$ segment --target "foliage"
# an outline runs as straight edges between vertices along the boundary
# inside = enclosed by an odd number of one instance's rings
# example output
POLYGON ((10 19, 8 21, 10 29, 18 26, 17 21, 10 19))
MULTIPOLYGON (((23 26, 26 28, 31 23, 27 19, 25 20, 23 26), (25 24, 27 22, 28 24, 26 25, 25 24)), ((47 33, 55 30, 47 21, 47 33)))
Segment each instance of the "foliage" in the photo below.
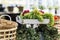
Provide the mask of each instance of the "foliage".
POLYGON ((17 40, 40 40, 40 33, 38 31, 38 34, 34 28, 26 28, 26 26, 24 25, 20 28, 21 29, 17 31, 18 35, 17 33, 17 40))
POLYGON ((20 15, 21 18, 24 19, 38 19, 39 21, 43 21, 43 17, 42 17, 40 12, 36 9, 35 9, 29 13, 24 14, 24 16, 20 15))
POLYGON ((46 8, 45 7, 41 5, 38 7, 42 10, 46 8))
POLYGON ((49 19, 50 21, 48 25, 53 26, 54 24, 54 17, 51 13, 47 13, 41 14, 43 13, 39 12, 39 10, 35 9, 29 13, 24 14, 24 16, 20 15, 21 18, 24 19, 38 19, 41 23, 43 20, 44 19, 49 19))
POLYGON ((56 28, 50 26, 47 26, 46 24, 41 24, 41 25, 40 24, 38 28, 36 28, 35 29, 30 27, 30 28, 26 28, 26 25, 24 25, 22 27, 20 27, 20 29, 17 31, 17 40, 40 40, 41 39, 41 36, 40 35, 41 35, 41 33, 42 33, 43 40, 57 40, 57 38, 60 38, 60 36, 58 35, 58 32, 56 28), (42 32, 40 33, 40 32, 42 32))
POLYGON ((57 6, 53 7, 56 9, 54 10, 58 10, 59 7, 57 6))
POLYGON ((48 8, 49 10, 53 10, 51 9, 54 7, 50 6, 48 8))
POLYGON ((58 34, 58 40, 60 40, 60 34, 58 34))
POLYGON ((40 31, 41 32, 44 40, 57 40, 58 36, 58 32, 56 28, 53 27, 54 23, 54 16, 50 13, 46 13, 42 15, 37 9, 35 9, 29 13, 24 14, 24 15, 23 17, 21 13, 20 17, 23 19, 38 19, 39 21, 43 21, 43 19, 50 19, 50 20, 49 24, 45 25, 47 24, 42 24, 38 26, 38 28, 33 29, 35 28, 26 28, 26 25, 22 25, 22 27, 20 27, 20 28, 17 32, 17 37, 18 35, 17 40, 40 40, 41 37, 38 35, 40 35, 40 31))
POLYGON ((57 40, 58 36, 58 32, 56 28, 48 26, 44 24, 41 24, 38 28, 40 32, 44 33, 43 34, 44 40, 57 40))
POLYGON ((50 21, 49 25, 52 26, 54 25, 54 16, 50 13, 45 13, 43 16, 44 19, 49 19, 50 21))

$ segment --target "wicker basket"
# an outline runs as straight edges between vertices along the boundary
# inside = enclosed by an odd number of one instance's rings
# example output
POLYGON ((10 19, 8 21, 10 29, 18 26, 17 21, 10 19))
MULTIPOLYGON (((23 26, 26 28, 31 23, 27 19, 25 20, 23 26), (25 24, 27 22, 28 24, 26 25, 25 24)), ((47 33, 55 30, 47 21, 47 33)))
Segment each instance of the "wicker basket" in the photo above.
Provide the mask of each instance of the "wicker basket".
MULTIPOLYGON (((7 29, 5 29, 3 24, 0 23, 0 40, 16 40, 16 32, 18 24, 14 22, 10 21, 14 24, 14 28, 13 26, 7 29), (3 28, 3 29, 2 30, 2 28, 3 28)), ((4 19, 0 19, 0 21, 3 21, 4 19)), ((10 19, 11 19, 11 18, 10 17, 10 19)), ((5 20, 5 21, 6 21, 7 20, 5 20)), ((8 27, 9 27, 9 26, 8 25, 8 27)))
POLYGON ((16 31, 17 27, 15 27, 15 28, 3 30, 0 30, 0 40, 16 40, 16 31))

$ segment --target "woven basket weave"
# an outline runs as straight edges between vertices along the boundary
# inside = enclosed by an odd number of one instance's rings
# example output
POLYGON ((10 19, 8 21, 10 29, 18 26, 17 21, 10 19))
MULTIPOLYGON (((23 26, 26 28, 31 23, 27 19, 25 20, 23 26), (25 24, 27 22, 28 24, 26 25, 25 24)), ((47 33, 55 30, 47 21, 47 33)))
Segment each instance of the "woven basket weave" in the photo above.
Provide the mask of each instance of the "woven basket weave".
POLYGON ((16 31, 17 27, 15 27, 15 28, 3 30, 0 30, 0 40, 16 40, 16 31))
POLYGON ((16 32, 18 24, 17 23, 10 20, 9 22, 9 20, 1 19, 0 20, 0 40, 16 40, 16 32), (11 23, 11 24, 10 25, 10 23, 11 23), (6 25, 5 26, 5 24, 6 24, 6 25))

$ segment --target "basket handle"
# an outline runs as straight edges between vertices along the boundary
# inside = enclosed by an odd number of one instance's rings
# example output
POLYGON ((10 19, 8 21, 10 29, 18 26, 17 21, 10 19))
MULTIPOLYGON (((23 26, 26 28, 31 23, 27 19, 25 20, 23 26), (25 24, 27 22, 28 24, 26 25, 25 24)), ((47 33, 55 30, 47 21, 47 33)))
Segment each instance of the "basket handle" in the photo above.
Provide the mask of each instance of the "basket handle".
POLYGON ((12 20, 10 16, 8 15, 2 15, 1 14, 0 19, 5 16, 9 17, 11 22, 11 20, 12 20))

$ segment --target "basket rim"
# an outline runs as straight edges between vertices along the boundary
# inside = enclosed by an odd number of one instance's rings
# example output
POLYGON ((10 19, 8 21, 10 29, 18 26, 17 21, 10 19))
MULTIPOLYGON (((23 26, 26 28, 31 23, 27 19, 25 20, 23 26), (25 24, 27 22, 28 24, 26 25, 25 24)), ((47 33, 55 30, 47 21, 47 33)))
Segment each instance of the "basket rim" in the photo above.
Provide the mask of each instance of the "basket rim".
POLYGON ((0 30, 0 32, 3 32, 15 30, 18 28, 16 27, 14 28, 8 29, 0 30))

